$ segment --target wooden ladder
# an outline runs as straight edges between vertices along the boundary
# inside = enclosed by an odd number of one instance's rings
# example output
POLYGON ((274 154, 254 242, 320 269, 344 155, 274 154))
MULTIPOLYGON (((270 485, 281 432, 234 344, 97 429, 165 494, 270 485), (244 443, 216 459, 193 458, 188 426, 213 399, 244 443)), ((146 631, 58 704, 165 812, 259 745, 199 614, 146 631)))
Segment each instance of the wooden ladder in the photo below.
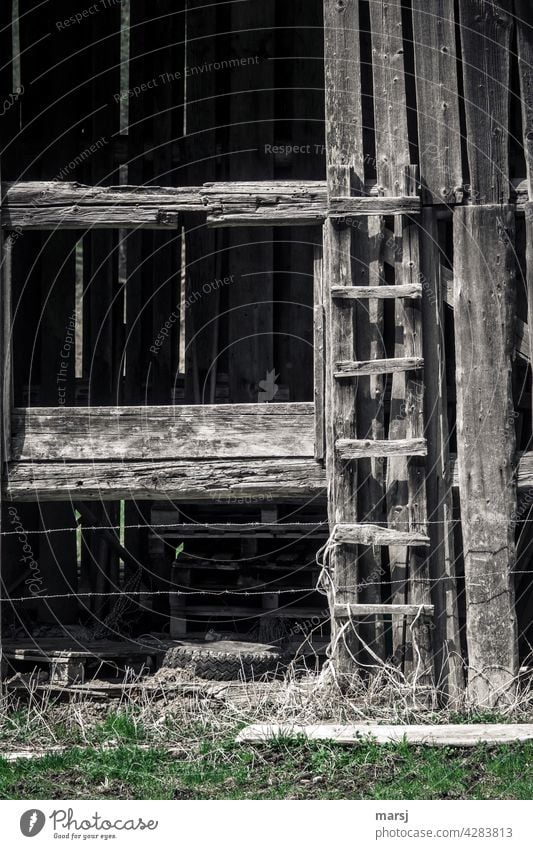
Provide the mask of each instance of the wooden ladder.
MULTIPOLYGON (((337 633, 348 618, 392 614, 416 621, 421 638, 416 640, 418 656, 412 662, 427 684, 431 665, 430 618, 434 611, 430 598, 427 562, 423 549, 429 545, 425 483, 426 440, 424 436, 422 318, 421 302, 423 290, 418 253, 418 226, 414 217, 413 200, 418 198, 417 170, 410 165, 405 171, 405 198, 367 198, 361 213, 356 212, 361 207, 360 198, 344 197, 344 204, 331 204, 325 233, 328 369, 327 458, 330 508, 330 527, 333 544, 333 634, 337 633), (399 521, 389 520, 387 524, 375 524, 357 520, 357 461, 365 458, 407 458, 407 524, 404 509, 399 521), (351 219, 354 215, 394 215, 396 243, 402 245, 400 270, 401 280, 392 286, 367 280, 367 285, 354 285, 360 275, 354 267, 360 264, 355 243, 355 264, 352 249, 350 228, 345 226, 348 213, 351 219), (356 382, 361 376, 405 373, 404 425, 406 438, 371 439, 356 437, 356 382), (409 548, 409 586, 410 604, 358 604, 357 550, 354 546, 400 546, 409 548), (362 361, 355 359, 353 308, 359 300, 382 299, 403 299, 404 356, 362 361), (344 219, 336 212, 342 206, 344 219)), ((337 665, 341 668, 352 666, 358 644, 348 641, 348 656, 337 665)), ((335 184, 349 186, 349 178, 343 180, 342 170, 335 184)), ((365 239, 364 229, 358 228, 354 239, 365 239)))

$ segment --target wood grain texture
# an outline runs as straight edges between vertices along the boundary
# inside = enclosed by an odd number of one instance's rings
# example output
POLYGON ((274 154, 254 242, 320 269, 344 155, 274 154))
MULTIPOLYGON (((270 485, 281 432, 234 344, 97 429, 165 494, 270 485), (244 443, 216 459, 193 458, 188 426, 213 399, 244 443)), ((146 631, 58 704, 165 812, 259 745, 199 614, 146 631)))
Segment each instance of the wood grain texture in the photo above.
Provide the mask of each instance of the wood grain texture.
POLYGON ((463 696, 465 680, 460 638, 454 534, 452 486, 449 445, 450 438, 447 415, 447 398, 444 300, 436 213, 429 208, 424 210, 421 221, 420 268, 427 283, 426 296, 422 301, 422 315, 424 327, 423 348, 426 378, 424 404, 425 430, 428 446, 426 481, 428 520, 428 532, 431 542, 429 554, 429 573, 432 589, 431 597, 435 605, 435 648, 436 678, 440 681, 451 705, 459 703, 463 696))
POLYGON ((374 114, 376 133, 376 162, 378 189, 378 194, 393 197, 401 196, 404 185, 404 169, 410 163, 404 61, 404 51, 401 4, 395 0, 374 0, 370 5, 370 11, 372 46, 372 64, 374 91, 374 114))
POLYGON ((529 200, 533 202, 533 8, 529 0, 514 0, 515 22, 517 33, 517 47, 520 82, 520 88, 522 115, 523 146, 526 163, 529 200))
POLYGON ((512 0, 462 0, 459 4, 459 16, 463 64, 464 100, 466 119, 468 164, 470 173, 471 199, 474 204, 509 203, 511 191, 509 180, 509 146, 510 56, 512 28, 512 0))
POLYGON ((408 283, 410 284, 387 285, 350 286, 344 287, 332 286, 331 293, 333 298, 349 300, 368 299, 386 299, 419 298, 422 296, 422 286, 418 283, 408 283))
POLYGON ((430 5, 424 0, 413 0, 413 30, 416 76, 418 135, 421 178, 424 203, 456 203, 456 190, 463 185, 456 45, 454 0, 435 0, 430 5))
POLYGON ((378 614, 398 615, 415 618, 421 615, 426 616, 432 616, 435 608, 431 605, 416 606, 418 605, 372 604, 351 604, 349 605, 338 605, 335 609, 335 615, 339 617, 345 617, 350 618, 360 616, 370 616, 378 614))
POLYGON ((367 457, 392 457, 425 456, 428 452, 425 438, 407 438, 405 439, 387 439, 381 440, 357 439, 339 439, 336 443, 336 448, 342 459, 349 460, 367 457))
POLYGON ((207 405, 164 407, 97 407, 16 409, 13 416, 12 452, 15 459, 24 461, 87 460, 147 460, 198 458, 312 457, 314 452, 314 405, 310 403, 282 404, 207 405))
POLYGON ((514 248, 514 212, 511 207, 483 206, 457 209, 454 218, 455 328, 456 350, 458 467, 465 566, 465 583, 467 608, 468 690, 470 698, 478 705, 494 705, 514 698, 518 668, 516 618, 512 575, 515 559, 514 526, 512 519, 516 506, 513 459, 515 445, 511 377, 515 283, 514 248))
POLYGON ((354 361, 340 362, 336 364, 335 376, 338 378, 345 378, 374 375, 380 375, 389 373, 410 371, 420 369, 424 367, 424 360, 420 357, 404 358, 400 358, 379 359, 364 361, 354 361))
POLYGON ((256 459, 252 464, 249 460, 177 461, 167 460, 123 463, 119 461, 34 463, 22 462, 9 464, 4 483, 4 494, 11 501, 57 500, 61 501, 73 499, 98 500, 134 499, 157 500, 169 498, 185 502, 212 502, 218 500, 246 499, 282 501, 326 497, 326 480, 324 471, 314 459, 256 459))
POLYGON ((349 544, 360 544, 365 546, 376 545, 399 545, 403 546, 414 545, 429 545, 429 538, 424 535, 382 526, 370 524, 353 524, 341 523, 335 526, 333 535, 334 541, 349 544))

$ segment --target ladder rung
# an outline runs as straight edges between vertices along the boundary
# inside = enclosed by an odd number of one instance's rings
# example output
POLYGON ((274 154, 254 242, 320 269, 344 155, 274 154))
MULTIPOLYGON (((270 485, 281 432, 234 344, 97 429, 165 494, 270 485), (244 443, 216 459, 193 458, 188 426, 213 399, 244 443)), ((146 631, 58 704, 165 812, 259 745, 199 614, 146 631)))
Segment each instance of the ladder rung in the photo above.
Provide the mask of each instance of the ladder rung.
POLYGON ((421 438, 388 440, 348 439, 338 439, 335 446, 341 459, 348 460, 375 457, 404 456, 427 456, 427 444, 425 439, 421 438))
POLYGON ((402 531, 373 524, 337 524, 334 529, 333 538, 334 542, 348 544, 363 545, 367 546, 376 545, 428 546, 430 541, 428 536, 424 534, 410 531, 402 531))
POLYGON ((423 368, 424 364, 423 358, 416 357, 406 358, 379 359, 368 361, 344 361, 336 363, 335 378, 346 378, 370 375, 376 375, 388 373, 403 372, 417 370, 423 368))
POLYGON ((333 298, 353 300, 366 299, 413 298, 420 298, 422 295, 422 288, 421 284, 399 284, 397 285, 355 286, 333 286, 331 289, 331 294, 333 298))
POLYGON ((335 618, 344 618, 382 614, 392 614, 401 615, 414 618, 420 615, 427 616, 434 616, 434 605, 428 605, 388 604, 358 604, 336 604, 334 607, 334 614, 335 618))

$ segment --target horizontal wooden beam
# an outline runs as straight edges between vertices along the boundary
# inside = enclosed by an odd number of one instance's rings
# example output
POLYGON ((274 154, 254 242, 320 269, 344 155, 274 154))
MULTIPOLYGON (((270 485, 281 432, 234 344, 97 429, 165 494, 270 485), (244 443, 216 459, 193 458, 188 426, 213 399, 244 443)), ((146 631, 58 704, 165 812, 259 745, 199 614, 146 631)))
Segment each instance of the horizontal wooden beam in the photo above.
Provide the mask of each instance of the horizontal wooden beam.
POLYGON ((339 524, 334 527, 333 539, 336 543, 368 546, 375 545, 400 545, 404 546, 408 545, 425 546, 429 545, 429 537, 423 534, 407 531, 403 531, 372 524, 339 524))
POLYGON ((336 363, 335 370, 335 377, 340 378, 349 378, 362 376, 411 371, 423 368, 424 364, 423 358, 417 357, 405 357, 403 358, 377 359, 369 361, 346 361, 336 363))
POLYGON ((418 284, 397 284, 399 285, 339 286, 331 286, 331 295, 335 298, 348 300, 406 298, 420 298, 422 295, 422 286, 418 284))
POLYGON ((400 615, 412 618, 415 618, 420 615, 425 616, 434 616, 434 605, 387 604, 336 604, 334 607, 334 618, 354 618, 362 616, 364 617, 374 615, 388 614, 400 615))
POLYGON ((423 456, 427 456, 427 444, 425 439, 421 438, 386 440, 352 439, 341 439, 336 441, 336 448, 342 460, 353 460, 372 457, 423 456))
POLYGON ((343 197, 330 197, 328 204, 328 216, 332 218, 365 217, 372 215, 414 215, 421 212, 420 198, 415 196, 403 197, 361 196, 343 197))
POLYGON ((117 407, 37 408, 15 409, 12 420, 11 459, 22 461, 91 460, 131 460, 255 458, 266 457, 314 457, 314 403, 258 404, 139 407, 117 407))
MULTIPOLYGON (((208 184, 201 187, 87 186, 72 182, 32 181, 3 185, 2 226, 10 230, 41 229, 132 228, 175 229, 179 214, 203 212, 210 226, 272 226, 292 224, 320 224, 329 215, 326 181, 280 181, 208 184)), ((378 198, 376 182, 365 185, 366 195, 362 198, 339 198, 347 206, 344 211, 339 207, 338 217, 364 215, 361 205, 359 212, 348 211, 347 207, 368 202, 375 211, 377 203, 389 203, 394 198, 378 198)), ((528 200, 526 180, 513 180, 513 195, 518 211, 523 211, 528 200)), ((447 206, 443 204, 442 209, 446 215, 447 206)), ((419 203, 415 197, 410 203, 419 203)))
POLYGON ((326 217, 327 195, 325 182, 317 181, 298 182, 294 181, 278 181, 270 183, 261 182, 239 183, 220 183, 206 184, 200 192, 207 216, 208 226, 233 226, 258 224, 271 226, 289 225, 321 224, 326 217))
POLYGON ((326 483, 324 469, 313 459, 272 459, 204 460, 113 462, 12 462, 7 465, 3 489, 6 499, 12 501, 48 501, 137 499, 154 500, 169 499, 182 502, 213 502, 228 505, 240 500, 254 502, 326 500, 326 483))
MULTIPOLYGON (((329 537, 328 523, 287 523, 283 522, 275 523, 262 523, 254 522, 245 524, 235 523, 202 524, 198 523, 182 523, 169 525, 173 535, 186 538, 208 538, 240 539, 244 537, 256 539, 266 538, 270 539, 279 537, 297 539, 315 537, 329 537)), ((158 538, 165 527, 158 524, 158 538)))

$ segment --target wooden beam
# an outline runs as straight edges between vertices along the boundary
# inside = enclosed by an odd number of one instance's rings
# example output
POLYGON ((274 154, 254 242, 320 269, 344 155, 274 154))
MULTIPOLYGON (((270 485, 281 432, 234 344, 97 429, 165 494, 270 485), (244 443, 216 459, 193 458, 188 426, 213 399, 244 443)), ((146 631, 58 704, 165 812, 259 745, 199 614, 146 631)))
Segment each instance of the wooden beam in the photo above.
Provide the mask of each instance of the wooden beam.
POLYGON ((515 442, 514 424, 510 416, 512 409, 511 359, 513 331, 515 276, 514 253, 514 216, 512 207, 495 205, 457 209, 454 216, 455 314, 458 467, 465 566, 465 583, 467 608, 468 688, 470 698, 477 705, 494 706, 514 699, 518 669, 517 631, 512 572, 515 560, 514 523, 516 504, 513 464, 515 442))
POLYGON ((337 197, 329 197, 328 208, 328 217, 344 219, 350 217, 365 217, 375 215, 396 215, 403 214, 413 216, 421 213, 420 197, 367 197, 363 196, 337 197))
POLYGON ((19 501, 84 499, 89 500, 143 499, 148 500, 172 499, 185 502, 218 502, 230 504, 237 499, 243 499, 244 503, 263 500, 286 501, 326 498, 326 480, 324 471, 314 459, 269 458, 255 460, 252 464, 248 459, 218 460, 165 460, 124 463, 120 461, 78 462, 13 462, 8 464, 4 484, 4 493, 8 500, 19 501))
POLYGON ((352 524, 342 523, 335 526, 333 536, 335 542, 348 544, 368 546, 375 545, 399 545, 404 546, 429 544, 429 538, 425 535, 408 531, 402 531, 387 527, 370 524, 352 524))
POLYGON ((358 377, 368 375, 379 375, 390 373, 410 371, 420 369, 424 367, 424 360, 421 357, 378 359, 367 361, 354 361, 340 362, 336 364, 335 378, 345 378, 358 377))
POLYGON ((413 0, 413 39, 415 58, 415 76, 417 100, 417 114, 421 185, 423 201, 430 204, 448 203, 455 204, 462 190, 463 185, 456 44, 454 0, 437 0, 430 5, 424 0, 413 0))
POLYGON ((463 63, 464 101, 467 133, 466 140, 470 178, 470 198, 474 204, 508 203, 511 196, 511 186, 509 178, 509 119, 511 36, 513 27, 512 10, 513 0, 501 0, 496 4, 489 0, 463 0, 458 4, 463 63))
POLYGON ((411 283, 409 284, 387 285, 350 286, 344 287, 332 286, 331 293, 334 298, 349 300, 372 299, 401 299, 405 298, 414 299, 422 297, 422 285, 417 283, 411 283))
POLYGON ((283 404, 201 405, 196 406, 37 408, 15 409, 12 419, 12 451, 17 461, 128 460, 162 459, 272 457, 314 457, 314 403, 288 403, 283 404))
POLYGON ((449 450, 449 432, 447 416, 447 393, 443 287, 438 236, 438 224, 434 210, 427 208, 422 213, 420 241, 420 269, 426 284, 426 296, 422 301, 424 333, 423 344, 426 377, 424 402, 425 430, 428 447, 426 479, 426 488, 428 515, 428 532, 431 542, 429 553, 429 573, 432 583, 432 597, 436 610, 434 640, 436 668, 436 679, 441 683, 451 706, 460 704, 463 698, 465 681, 460 639, 454 533, 452 487, 449 450))
MULTIPOLYGON (((11 230, 67 228, 105 228, 120 227, 129 228, 176 229, 179 213, 198 213, 207 215, 207 225, 235 227, 321 224, 328 215, 327 187, 325 181, 279 181, 271 180, 258 183, 235 182, 221 185, 228 187, 228 202, 215 213, 210 213, 210 186, 203 187, 87 186, 81 184, 45 181, 25 182, 3 185, 2 226, 11 230), (233 208, 229 198, 238 198, 238 209, 233 208)), ((529 198, 527 180, 520 178, 510 180, 511 200, 516 201, 518 213, 522 213, 529 198)), ((376 183, 365 185, 365 196, 378 198, 376 183)), ((454 205, 449 204, 439 207, 444 214, 451 214, 454 205)), ((215 184, 212 195, 217 198, 215 184)))
POLYGON ((398 615, 413 618, 420 616, 433 616, 434 612, 434 605, 429 605, 373 604, 351 604, 347 605, 335 605, 335 615, 340 618, 365 617, 380 614, 398 615))
POLYGON ((358 439, 339 439, 336 443, 337 450, 342 460, 351 460, 368 457, 396 457, 425 456, 428 452, 425 438, 406 438, 404 439, 386 439, 380 440, 358 439))
MULTIPOLYGON (((350 302, 333 296, 333 288, 342 293, 359 280, 365 265, 352 256, 352 231, 346 226, 337 227, 329 218, 324 225, 324 270, 326 293, 326 323, 327 345, 326 370, 326 468, 328 484, 328 514, 330 527, 343 523, 357 523, 357 472, 354 464, 346 464, 335 449, 338 439, 356 438, 356 395, 349 384, 334 379, 335 362, 354 359, 354 311, 350 302)), ((326 131, 326 158, 329 196, 350 196, 353 191, 360 193, 364 185, 363 127, 361 91, 359 0, 346 0, 342 4, 332 0, 324 0, 326 131)), ((330 563, 332 578, 328 591, 332 617, 333 661, 336 677, 342 686, 349 686, 356 672, 355 659, 361 650, 357 633, 343 631, 341 640, 336 639, 340 626, 334 619, 334 606, 336 602, 348 603, 357 601, 358 568, 357 549, 349 544, 333 548, 330 563)))

